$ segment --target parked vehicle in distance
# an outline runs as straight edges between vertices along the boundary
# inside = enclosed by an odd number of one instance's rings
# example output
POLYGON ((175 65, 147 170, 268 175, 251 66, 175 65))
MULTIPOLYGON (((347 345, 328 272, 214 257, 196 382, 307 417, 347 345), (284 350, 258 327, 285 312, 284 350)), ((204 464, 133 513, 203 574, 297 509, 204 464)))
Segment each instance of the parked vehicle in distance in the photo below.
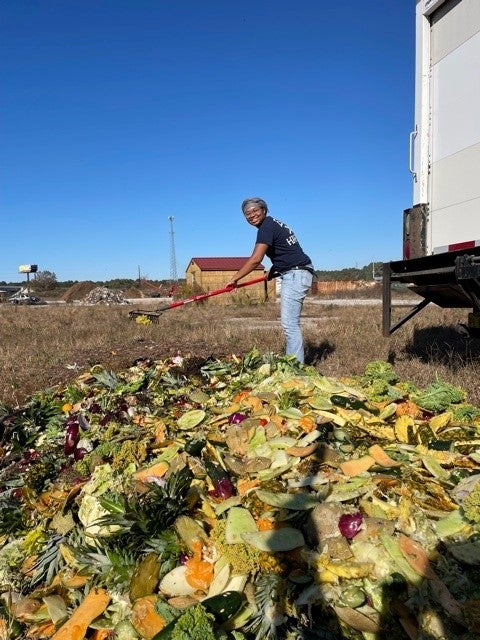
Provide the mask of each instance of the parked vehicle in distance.
POLYGON ((10 298, 10 302, 15 305, 45 305, 48 303, 43 300, 32 294, 20 292, 10 298))
POLYGON ((389 336, 430 302, 444 308, 470 308, 466 330, 472 337, 480 335, 480 184, 478 177, 480 162, 480 129, 477 122, 480 109, 480 84, 477 79, 480 56, 480 2, 476 0, 415 0, 415 124, 410 136, 410 169, 413 179, 413 205, 403 212, 403 259, 383 264, 383 334, 389 336), (396 324, 391 324, 391 283, 403 283, 424 299, 396 324))

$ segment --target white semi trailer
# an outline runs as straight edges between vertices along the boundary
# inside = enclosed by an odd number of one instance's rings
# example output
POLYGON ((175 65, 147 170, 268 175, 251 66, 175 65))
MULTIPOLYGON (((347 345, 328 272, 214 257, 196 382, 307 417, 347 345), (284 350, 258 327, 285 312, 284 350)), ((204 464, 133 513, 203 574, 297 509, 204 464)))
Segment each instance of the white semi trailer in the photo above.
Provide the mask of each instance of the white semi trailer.
POLYGON ((404 211, 403 260, 383 264, 383 333, 389 336, 430 302, 445 308, 470 308, 467 325, 472 335, 480 334, 480 0, 416 0, 415 87, 415 124, 410 136, 410 169, 413 179, 413 205, 404 211), (405 283, 423 298, 421 302, 399 321, 391 325, 391 289, 395 282, 405 283))

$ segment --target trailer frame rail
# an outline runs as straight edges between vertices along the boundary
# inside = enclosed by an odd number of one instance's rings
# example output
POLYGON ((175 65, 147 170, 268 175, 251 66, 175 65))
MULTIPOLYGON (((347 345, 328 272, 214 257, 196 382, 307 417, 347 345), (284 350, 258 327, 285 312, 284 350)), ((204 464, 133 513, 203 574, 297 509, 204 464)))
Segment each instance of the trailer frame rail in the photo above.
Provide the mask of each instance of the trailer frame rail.
POLYGON ((383 263, 382 308, 382 325, 383 335, 388 337, 416 315, 430 303, 446 308, 471 308, 472 326, 465 326, 472 337, 479 337, 478 320, 480 313, 480 246, 458 251, 393 262, 383 263), (400 319, 392 324, 392 288, 395 283, 403 283, 423 299, 400 319))

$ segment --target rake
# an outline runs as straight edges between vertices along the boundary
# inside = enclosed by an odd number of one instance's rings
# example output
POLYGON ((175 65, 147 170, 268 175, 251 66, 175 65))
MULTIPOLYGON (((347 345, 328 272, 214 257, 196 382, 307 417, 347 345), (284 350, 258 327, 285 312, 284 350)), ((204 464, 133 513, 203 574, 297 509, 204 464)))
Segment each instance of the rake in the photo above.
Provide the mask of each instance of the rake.
POLYGON ((143 316, 150 319, 153 322, 158 322, 158 319, 164 311, 186 305, 187 304, 201 301, 217 295, 229 292, 233 292, 237 289, 267 281, 267 275, 241 283, 237 284, 235 287, 231 286, 227 286, 223 288, 210 291, 206 293, 196 295, 183 300, 174 301, 168 305, 156 309, 152 311, 146 310, 133 310, 129 312, 129 318, 134 319, 143 316))

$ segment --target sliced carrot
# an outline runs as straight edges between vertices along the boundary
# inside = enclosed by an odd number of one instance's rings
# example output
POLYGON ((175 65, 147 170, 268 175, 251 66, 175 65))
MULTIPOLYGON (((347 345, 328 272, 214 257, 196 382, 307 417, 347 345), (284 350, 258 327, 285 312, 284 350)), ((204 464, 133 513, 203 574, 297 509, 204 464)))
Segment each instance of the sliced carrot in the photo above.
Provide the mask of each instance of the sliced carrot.
POLYGON ((256 521, 257 527, 259 531, 264 531, 271 530, 275 529, 275 522, 269 519, 265 518, 258 518, 256 521))
POLYGON ((143 482, 148 482, 148 478, 153 477, 159 478, 163 477, 169 468, 168 463, 162 461, 150 467, 137 471, 134 476, 136 480, 143 482))
POLYGON ((431 566, 430 561, 427 554, 420 544, 405 535, 399 536, 399 546, 405 558, 411 567, 418 573, 431 581, 433 598, 459 623, 463 625, 463 610, 461 605, 450 592, 445 584, 437 575, 431 566))
POLYGON ((398 540, 400 548, 405 558, 411 567, 419 574, 426 578, 432 579, 436 576, 430 565, 430 562, 427 554, 423 548, 416 542, 407 536, 403 535, 400 535, 398 540))
POLYGON ((214 574, 214 569, 213 564, 202 559, 202 544, 201 540, 195 540, 192 545, 195 554, 185 562, 186 567, 185 578, 188 584, 196 589, 203 590, 207 590, 213 580, 214 574))
POLYGON ((365 455, 357 459, 353 459, 343 462, 339 465, 341 470, 345 475, 353 477, 362 473, 366 471, 372 467, 376 463, 373 457, 369 455, 365 455))
POLYGON ((399 466, 401 466, 401 463, 394 460, 382 449, 379 445, 375 444, 368 449, 370 455, 372 456, 376 463, 383 467, 389 468, 399 466))
MULTIPOLYGON (((56 631, 56 627, 54 623, 50 621, 39 623, 30 627, 27 633, 27 638, 41 638, 43 639, 52 637, 56 631)), ((2 636, 2 630, 0 626, 0 638, 5 638, 6 639, 11 637, 7 634, 2 636)))
POLYGON ((53 579, 50 586, 55 586, 60 585, 69 589, 78 589, 84 586, 89 580, 88 576, 83 576, 76 573, 64 571, 65 572, 59 572, 53 579))
POLYGON ((233 401, 238 403, 239 402, 250 395, 250 391, 246 390, 244 390, 239 392, 233 397, 233 401))
POLYGON ((131 618, 131 622, 136 631, 145 639, 150 640, 162 630, 166 625, 166 621, 156 610, 156 604, 160 596, 152 595, 148 595, 135 600, 133 607, 131 618))
POLYGON ((62 580, 62 584, 66 587, 72 589, 78 589, 84 586, 88 581, 88 577, 77 574, 70 577, 65 576, 62 580))
POLYGON ((115 631, 108 629, 95 629, 91 637, 91 640, 111 640, 114 636, 115 631))
POLYGON ((207 590, 213 580, 214 574, 214 568, 212 563, 195 558, 191 558, 186 561, 186 566, 185 579, 190 586, 203 591, 207 590))
POLYGON ((422 415, 422 411, 417 404, 410 400, 406 400, 399 403, 396 408, 395 412, 397 416, 406 415, 410 416, 414 418, 420 417, 422 415))
POLYGON ((73 613, 70 619, 61 626, 51 640, 83 640, 88 627, 94 619, 104 612, 110 601, 110 596, 106 590, 102 589, 92 589, 73 613))
POLYGON ((316 422, 311 417, 307 416, 303 416, 299 421, 299 424, 302 429, 305 433, 309 433, 315 429, 316 427, 316 422))
POLYGON ((260 485, 260 481, 257 479, 239 479, 237 482, 237 491, 240 496, 244 495, 244 494, 260 485))
POLYGON ((262 402, 259 397, 253 396, 247 396, 242 399, 241 403, 241 407, 247 407, 251 409, 253 413, 261 413, 263 410, 263 406, 262 402))

